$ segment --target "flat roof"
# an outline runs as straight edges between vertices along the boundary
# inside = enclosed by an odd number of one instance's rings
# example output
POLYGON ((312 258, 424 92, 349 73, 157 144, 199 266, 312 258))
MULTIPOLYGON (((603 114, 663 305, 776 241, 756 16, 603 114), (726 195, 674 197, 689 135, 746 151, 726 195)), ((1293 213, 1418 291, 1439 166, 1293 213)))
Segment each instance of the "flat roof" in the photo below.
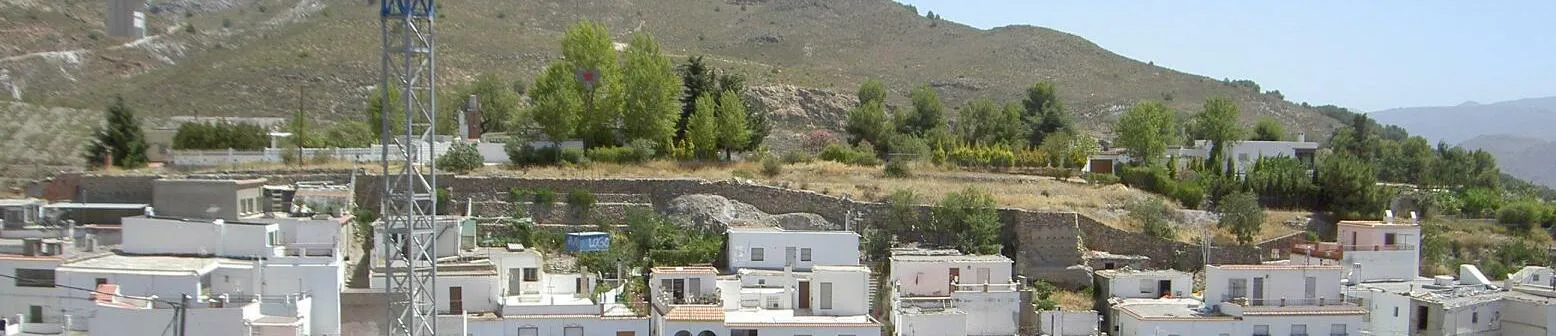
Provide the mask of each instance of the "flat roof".
POLYGON ((682 274, 693 275, 708 274, 717 275, 717 269, 709 266, 677 266, 673 267, 655 267, 651 269, 651 274, 682 274))
POLYGON ((1190 273, 1171 269, 1163 270, 1145 270, 1123 269, 1110 269, 1108 270, 1099 270, 1094 272, 1099 276, 1109 277, 1148 276, 1172 276, 1193 277, 1190 273))
POLYGON ((1366 314, 1367 310, 1357 305, 1348 303, 1341 303, 1339 304, 1327 304, 1322 306, 1312 305, 1290 305, 1284 306, 1274 305, 1252 306, 1243 306, 1243 316, 1298 316, 1321 315, 1357 315, 1366 314))
POLYGON ((1339 265, 1317 265, 1295 264, 1230 264, 1226 265, 1209 265, 1208 268, 1213 268, 1225 270, 1343 270, 1343 267, 1339 265))
POLYGON ((1412 227, 1419 227, 1418 224, 1411 222, 1406 222, 1396 221, 1392 223, 1381 221, 1371 221, 1349 220, 1338 221, 1338 225, 1366 227, 1393 227, 1397 228, 1412 227))
POLYGON ((833 316, 801 315, 792 310, 744 309, 724 312, 724 321, 727 327, 755 327, 774 326, 797 327, 864 327, 876 326, 880 325, 867 315, 833 316))
POLYGON ((818 265, 812 267, 812 271, 825 271, 848 272, 859 272, 870 273, 869 268, 861 265, 818 265))
POLYGON ((1175 298, 1173 299, 1143 299, 1127 300, 1116 305, 1115 308, 1138 319, 1146 320, 1236 320, 1232 316, 1210 312, 1203 303, 1197 300, 1184 298, 1175 298))
POLYGON ((1002 255, 892 255, 891 261, 916 262, 1012 262, 1012 260, 1002 255))
POLYGON ((59 270, 146 274, 181 274, 196 273, 214 268, 220 262, 235 262, 229 259, 216 257, 147 256, 131 256, 114 254, 67 263, 60 266, 59 270))
POLYGON ((91 209, 114 210, 143 210, 151 205, 147 204, 125 203, 86 203, 64 202, 62 203, 54 203, 43 206, 47 209, 91 209))
POLYGON ((188 177, 186 178, 167 178, 157 179, 156 182, 179 183, 220 183, 243 184, 265 183, 267 180, 263 178, 245 179, 234 179, 208 178, 188 177))
POLYGON ((853 235, 859 235, 853 231, 839 230, 792 230, 779 227, 769 226, 732 226, 727 229, 727 233, 783 233, 806 234, 822 234, 853 235))
POLYGON ((45 201, 41 199, 29 198, 27 199, 0 199, 0 206, 10 206, 29 205, 41 203, 44 203, 45 201))

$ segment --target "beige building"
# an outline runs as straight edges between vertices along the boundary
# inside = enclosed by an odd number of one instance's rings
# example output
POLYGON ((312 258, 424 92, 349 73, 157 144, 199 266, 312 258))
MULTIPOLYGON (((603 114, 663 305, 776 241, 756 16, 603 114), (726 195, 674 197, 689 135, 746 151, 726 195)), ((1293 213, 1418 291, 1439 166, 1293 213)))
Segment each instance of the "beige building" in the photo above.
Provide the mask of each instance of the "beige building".
POLYGON ((157 179, 153 185, 153 208, 155 213, 150 215, 208 219, 237 219, 260 215, 267 206, 261 190, 267 180, 261 179, 239 180, 189 179, 157 179))

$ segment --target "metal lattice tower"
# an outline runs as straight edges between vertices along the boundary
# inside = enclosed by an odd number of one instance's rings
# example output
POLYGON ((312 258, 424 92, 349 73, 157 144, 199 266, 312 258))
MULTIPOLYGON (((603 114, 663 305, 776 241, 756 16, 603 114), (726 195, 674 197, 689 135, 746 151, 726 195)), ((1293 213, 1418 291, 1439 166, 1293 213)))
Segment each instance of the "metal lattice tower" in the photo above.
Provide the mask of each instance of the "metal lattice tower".
POLYGON ((436 0, 380 0, 382 41, 381 126, 383 185, 382 203, 384 267, 388 303, 386 335, 433 335, 436 328, 436 299, 435 238, 436 172, 433 145, 436 140, 436 77, 434 20, 436 16, 436 0))

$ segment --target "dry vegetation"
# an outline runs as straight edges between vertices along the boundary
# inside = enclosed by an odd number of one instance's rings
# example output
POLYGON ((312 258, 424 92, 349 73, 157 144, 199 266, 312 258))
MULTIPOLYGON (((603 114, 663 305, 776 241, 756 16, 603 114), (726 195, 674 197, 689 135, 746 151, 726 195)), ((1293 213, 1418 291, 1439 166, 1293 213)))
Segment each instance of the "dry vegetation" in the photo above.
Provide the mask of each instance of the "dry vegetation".
POLYGON ((6 191, 28 180, 40 177, 59 170, 73 170, 85 163, 79 152, 90 137, 93 128, 101 122, 101 112, 96 111, 61 108, 48 108, 17 102, 0 102, 0 172, 0 191, 6 191))

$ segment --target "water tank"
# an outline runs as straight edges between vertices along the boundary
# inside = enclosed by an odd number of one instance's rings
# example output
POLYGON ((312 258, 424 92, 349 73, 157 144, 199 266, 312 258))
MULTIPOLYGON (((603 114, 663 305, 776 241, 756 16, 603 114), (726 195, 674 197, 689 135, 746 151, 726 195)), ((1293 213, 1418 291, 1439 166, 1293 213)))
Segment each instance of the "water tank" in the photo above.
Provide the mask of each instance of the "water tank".
POLYGON ((1443 275, 1433 276, 1434 281, 1434 285, 1441 286, 1450 286, 1454 284, 1454 278, 1450 276, 1443 275))
POLYGON ((565 246, 566 251, 571 252, 596 252, 607 251, 610 246, 610 237, 609 233, 603 232, 578 232, 574 233, 568 233, 566 237, 565 246))

